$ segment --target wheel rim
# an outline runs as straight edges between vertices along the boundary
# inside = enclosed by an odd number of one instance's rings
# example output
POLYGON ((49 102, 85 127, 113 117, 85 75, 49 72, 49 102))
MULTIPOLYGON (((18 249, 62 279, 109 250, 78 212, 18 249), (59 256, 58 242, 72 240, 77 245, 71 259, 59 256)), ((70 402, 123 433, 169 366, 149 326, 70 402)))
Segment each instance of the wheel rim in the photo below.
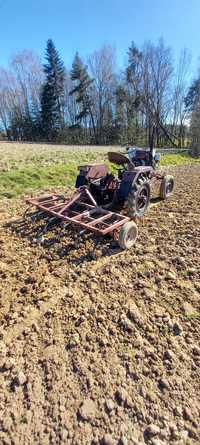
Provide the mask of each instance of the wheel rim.
POLYGON ((172 193, 173 189, 173 180, 171 179, 170 181, 169 179, 166 185, 166 193, 167 195, 171 193, 172 193))
POLYGON ((148 188, 144 187, 146 188, 142 188, 138 195, 136 205, 137 211, 141 212, 146 209, 147 206, 149 201, 149 192, 148 188))
POLYGON ((129 243, 134 241, 135 233, 134 229, 132 229, 134 228, 130 229, 126 237, 126 242, 129 243))
POLYGON ((125 239, 127 246, 128 247, 132 246, 134 244, 136 237, 136 232, 134 227, 131 227, 128 232, 126 236, 126 239, 125 239))

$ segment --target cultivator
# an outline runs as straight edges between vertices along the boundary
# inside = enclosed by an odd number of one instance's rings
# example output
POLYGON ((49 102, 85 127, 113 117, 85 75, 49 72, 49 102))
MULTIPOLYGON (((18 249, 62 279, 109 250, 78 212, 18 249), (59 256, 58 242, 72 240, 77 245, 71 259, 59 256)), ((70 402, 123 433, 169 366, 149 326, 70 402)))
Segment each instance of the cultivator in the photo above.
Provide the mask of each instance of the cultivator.
POLYGON ((78 190, 71 199, 67 199, 64 195, 59 195, 55 194, 51 195, 27 199, 26 203, 37 208, 37 209, 50 217, 55 217, 58 221, 62 221, 65 223, 76 225, 86 230, 93 232, 98 235, 103 235, 110 234, 115 237, 120 228, 130 221, 130 218, 121 214, 116 213, 98 206, 94 198, 91 194, 87 187, 83 186, 78 189, 78 190))

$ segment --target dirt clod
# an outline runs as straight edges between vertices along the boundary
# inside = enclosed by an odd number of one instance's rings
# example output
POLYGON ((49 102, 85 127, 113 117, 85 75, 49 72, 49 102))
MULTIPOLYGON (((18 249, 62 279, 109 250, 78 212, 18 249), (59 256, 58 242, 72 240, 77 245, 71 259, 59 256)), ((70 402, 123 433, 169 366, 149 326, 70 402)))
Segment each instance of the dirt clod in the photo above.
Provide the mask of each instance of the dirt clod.
POLYGON ((102 443, 104 445, 116 445, 116 442, 110 434, 105 434, 107 435, 104 435, 102 443))
POLYGON ((200 347, 196 345, 194 345, 193 350, 193 354, 196 356, 200 356, 200 347))
POLYGON ((17 386, 20 386, 25 384, 27 380, 27 378, 25 374, 24 375, 23 371, 19 371, 15 377, 13 381, 13 384, 17 386))
POLYGON ((153 424, 149 424, 145 430, 145 432, 144 432, 147 437, 151 438, 158 435, 160 431, 160 429, 157 425, 153 424))
POLYGON ((84 400, 84 401, 79 409, 79 414, 83 420, 90 420, 94 418, 96 413, 96 406, 94 402, 90 399, 89 399, 84 400))
POLYGON ((115 406, 115 405, 112 399, 107 399, 109 400, 106 400, 105 404, 108 411, 111 412, 114 410, 115 406))

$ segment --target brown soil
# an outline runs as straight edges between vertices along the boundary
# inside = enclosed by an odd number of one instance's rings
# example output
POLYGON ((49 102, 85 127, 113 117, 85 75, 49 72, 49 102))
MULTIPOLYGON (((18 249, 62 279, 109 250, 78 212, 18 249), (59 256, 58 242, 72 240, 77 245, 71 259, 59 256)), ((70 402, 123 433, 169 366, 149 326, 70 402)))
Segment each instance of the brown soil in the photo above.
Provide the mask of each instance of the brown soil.
POLYGON ((18 221, 26 205, 21 201, 0 200, 0 318, 0 445, 77 445, 98 444, 129 445, 200 444, 200 347, 199 343, 200 291, 200 166, 174 168, 176 179, 176 189, 173 197, 167 202, 154 203, 145 217, 139 224, 139 238, 135 247, 123 253, 109 240, 100 240, 94 253, 95 238, 90 235, 80 237, 77 232, 62 228, 49 230, 40 245, 35 234, 39 230, 40 220, 34 226, 29 220, 23 224, 18 221))

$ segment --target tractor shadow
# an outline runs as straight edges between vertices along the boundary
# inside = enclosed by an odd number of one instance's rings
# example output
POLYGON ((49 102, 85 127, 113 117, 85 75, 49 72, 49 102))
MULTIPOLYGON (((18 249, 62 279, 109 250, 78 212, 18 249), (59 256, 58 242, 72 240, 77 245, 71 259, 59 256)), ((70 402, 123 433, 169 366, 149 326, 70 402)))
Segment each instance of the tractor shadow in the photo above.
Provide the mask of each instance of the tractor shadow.
POLYGON ((42 212, 32 212, 26 213, 23 218, 12 220, 4 225, 4 227, 22 238, 27 240, 34 247, 41 246, 46 251, 53 254, 54 259, 63 259, 69 261, 70 264, 77 265, 97 260, 101 257, 112 256, 123 252, 116 241, 115 241, 108 235, 105 237, 98 236, 93 233, 73 227, 69 224, 64 224, 57 218, 50 218, 42 212))
POLYGON ((163 199, 157 196, 158 197, 152 197, 150 201, 150 209, 151 207, 152 206, 162 203, 160 202, 163 202, 163 199))

